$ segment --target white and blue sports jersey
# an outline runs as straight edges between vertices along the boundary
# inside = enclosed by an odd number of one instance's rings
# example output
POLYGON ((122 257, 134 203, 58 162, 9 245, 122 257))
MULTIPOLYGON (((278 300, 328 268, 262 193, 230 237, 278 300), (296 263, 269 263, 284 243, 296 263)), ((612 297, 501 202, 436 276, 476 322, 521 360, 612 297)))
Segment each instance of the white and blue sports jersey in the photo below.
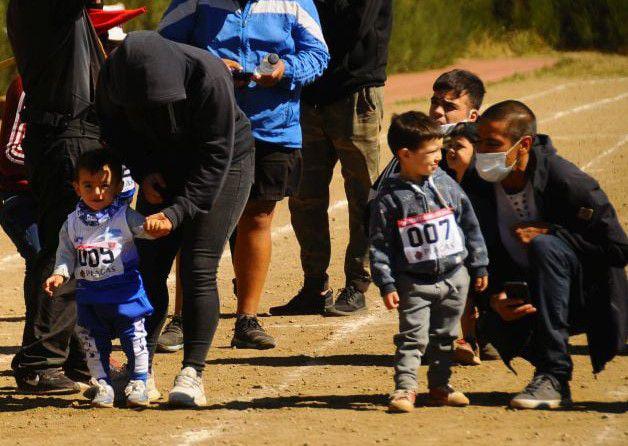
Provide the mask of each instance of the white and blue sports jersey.
POLYGON ((81 202, 77 205, 77 209, 69 215, 60 232, 54 273, 68 278, 72 275, 77 279, 77 302, 81 304, 96 303, 122 303, 137 299, 146 299, 139 270, 139 257, 133 238, 151 238, 143 229, 144 217, 129 207, 125 197, 119 195, 113 204, 97 213, 90 210, 81 202))

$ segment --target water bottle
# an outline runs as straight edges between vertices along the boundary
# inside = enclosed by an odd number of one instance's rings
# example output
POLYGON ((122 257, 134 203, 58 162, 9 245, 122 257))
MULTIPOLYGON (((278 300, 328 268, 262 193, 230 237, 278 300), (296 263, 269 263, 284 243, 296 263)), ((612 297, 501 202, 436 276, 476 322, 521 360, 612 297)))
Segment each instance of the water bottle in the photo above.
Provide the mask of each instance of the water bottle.
POLYGON ((272 74, 275 70, 278 63, 280 59, 276 53, 269 53, 264 57, 259 65, 255 68, 254 73, 256 75, 265 75, 272 74))

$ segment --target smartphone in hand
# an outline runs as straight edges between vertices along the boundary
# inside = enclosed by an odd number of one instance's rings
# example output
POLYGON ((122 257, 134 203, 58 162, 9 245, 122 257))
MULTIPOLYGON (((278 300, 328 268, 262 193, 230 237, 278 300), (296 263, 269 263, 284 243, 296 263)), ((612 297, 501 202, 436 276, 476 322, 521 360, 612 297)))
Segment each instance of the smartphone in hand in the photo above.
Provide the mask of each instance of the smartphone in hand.
POLYGON ((529 288, 527 282, 507 282, 503 284, 508 299, 515 299, 522 300, 526 304, 531 303, 529 288))

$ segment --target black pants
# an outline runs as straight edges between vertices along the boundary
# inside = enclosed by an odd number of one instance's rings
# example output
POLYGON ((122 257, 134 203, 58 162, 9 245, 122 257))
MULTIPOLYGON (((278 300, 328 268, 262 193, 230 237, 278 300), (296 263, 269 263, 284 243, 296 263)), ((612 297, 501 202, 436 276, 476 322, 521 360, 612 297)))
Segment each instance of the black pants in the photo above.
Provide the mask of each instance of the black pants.
MULTIPOLYGON (((181 269, 180 276, 183 293, 183 306, 182 311, 184 338, 184 348, 183 367, 191 366, 201 373, 204 367, 205 360, 219 321, 220 309, 216 279, 219 262, 225 246, 242 213, 249 195, 254 175, 254 160, 252 153, 232 165, 224 185, 210 212, 197 214, 194 219, 186 221, 168 236, 154 241, 141 240, 137 241, 140 258, 140 268, 148 296, 154 308, 154 313, 146 320, 147 339, 151 367, 157 341, 167 315, 169 298, 167 286, 167 279, 177 252, 181 249, 181 269)), ((156 206, 148 204, 140 193, 137 207, 138 211, 147 216, 162 209, 163 205, 156 206)))
POLYGON ((537 309, 536 313, 514 322, 504 322, 495 313, 487 315, 486 321, 480 321, 479 328, 484 336, 497 348, 504 359, 520 356, 532 363, 535 367, 537 373, 548 373, 563 381, 570 381, 572 376, 573 364, 568 351, 568 345, 570 329, 570 313, 578 307, 577 297, 581 279, 581 264, 574 250, 563 240, 553 235, 538 235, 531 243, 528 250, 530 270, 519 276, 514 270, 512 280, 526 280, 529 286, 532 303, 537 309))
POLYGON ((86 371, 82 350, 74 332, 76 320, 76 308, 74 292, 71 283, 54 300, 42 291, 43 282, 53 271, 60 228, 75 207, 78 199, 72 185, 76 161, 82 153, 102 147, 99 141, 98 127, 84 122, 76 122, 63 131, 30 124, 23 144, 30 183, 37 205, 38 234, 41 248, 25 287, 26 319, 21 348, 12 361, 13 369, 27 369, 36 370, 64 366, 68 369, 86 371))

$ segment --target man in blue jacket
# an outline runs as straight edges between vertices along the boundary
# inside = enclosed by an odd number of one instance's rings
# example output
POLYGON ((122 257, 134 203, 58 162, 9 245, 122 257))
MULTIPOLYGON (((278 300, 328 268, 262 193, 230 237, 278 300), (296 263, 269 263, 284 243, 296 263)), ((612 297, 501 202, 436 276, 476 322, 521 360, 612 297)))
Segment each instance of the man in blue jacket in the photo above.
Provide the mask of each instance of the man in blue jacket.
POLYGON ((265 349, 275 347, 275 340, 264 332, 256 317, 271 257, 271 226, 276 202, 296 192, 301 178, 301 159, 300 94, 302 86, 313 81, 322 74, 329 60, 329 53, 322 32, 317 11, 312 0, 207 0, 174 0, 166 12, 160 24, 159 31, 166 38, 206 49, 223 60, 233 73, 237 103, 250 120, 256 148, 255 182, 247 205, 238 225, 234 257, 238 302, 236 327, 232 347, 265 349), (263 75, 255 70, 270 53, 276 53, 280 59, 272 73, 263 75))

